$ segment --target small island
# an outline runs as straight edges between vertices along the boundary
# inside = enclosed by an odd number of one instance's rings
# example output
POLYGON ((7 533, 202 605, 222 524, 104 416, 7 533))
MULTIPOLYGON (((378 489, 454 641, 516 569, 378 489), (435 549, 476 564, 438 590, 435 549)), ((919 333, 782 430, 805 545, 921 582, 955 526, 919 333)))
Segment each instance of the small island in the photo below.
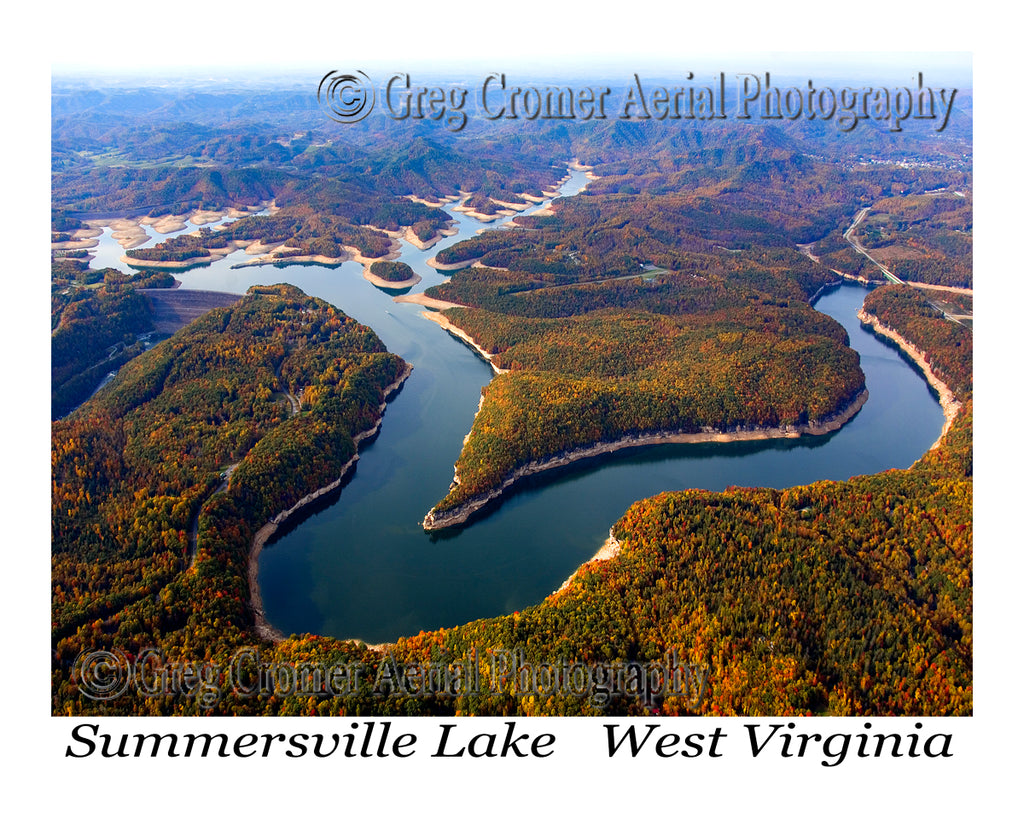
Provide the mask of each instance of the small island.
POLYGON ((395 290, 409 288, 421 281, 421 277, 413 271, 409 265, 403 262, 383 260, 374 262, 364 267, 364 277, 376 286, 382 288, 395 290))

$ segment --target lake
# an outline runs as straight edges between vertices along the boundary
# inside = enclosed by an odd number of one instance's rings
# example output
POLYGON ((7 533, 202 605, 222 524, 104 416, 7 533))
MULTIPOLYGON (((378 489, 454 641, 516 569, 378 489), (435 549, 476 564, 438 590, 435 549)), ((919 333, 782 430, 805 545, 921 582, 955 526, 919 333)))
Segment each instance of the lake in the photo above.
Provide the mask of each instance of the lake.
MULTIPOLYGON (((783 487, 909 466, 933 444, 944 426, 941 408, 922 376, 898 352, 861 327, 856 315, 867 290, 846 284, 826 292, 814 306, 844 324, 860 357, 870 398, 860 412, 839 431, 825 436, 758 442, 690 445, 672 444, 623 451, 529 480, 466 527, 427 534, 421 527, 423 516, 446 494, 461 447, 492 371, 474 352, 422 316, 420 305, 400 304, 362 277, 362 266, 350 261, 335 268, 311 265, 230 269, 248 256, 239 251, 211 265, 176 274, 183 287, 243 293, 251 285, 287 282, 331 303, 374 330, 390 350, 414 365, 413 373, 387 409, 379 436, 364 447, 352 478, 333 502, 280 534, 260 555, 259 581, 267 619, 285 634, 308 632, 375 643, 518 610, 541 601, 601 547, 611 526, 634 501, 664 491, 698 487, 717 491, 733 485, 783 487)), ((467 238, 485 226, 461 214, 452 214, 460 233, 424 252, 403 241, 402 259, 424 279, 411 290, 418 292, 447 278, 425 264, 440 249, 467 238)), ((570 196, 586 186, 585 174, 575 171, 561 191, 570 196)), ((112 244, 107 230, 100 248, 112 244)))

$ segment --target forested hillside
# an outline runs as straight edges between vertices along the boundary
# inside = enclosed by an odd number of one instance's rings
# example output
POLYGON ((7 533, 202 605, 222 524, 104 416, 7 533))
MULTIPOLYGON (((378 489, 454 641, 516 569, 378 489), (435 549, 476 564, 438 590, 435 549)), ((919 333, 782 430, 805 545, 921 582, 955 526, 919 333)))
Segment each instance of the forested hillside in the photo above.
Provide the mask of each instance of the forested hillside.
MULTIPOLYGON (((620 122, 474 122, 457 135, 432 122, 367 121, 340 133, 310 106, 309 89, 260 93, 72 88, 53 92, 52 335, 51 693, 53 714, 348 714, 970 714, 973 708, 972 339, 970 328, 947 320, 919 290, 885 286, 868 293, 864 310, 915 347, 957 398, 958 415, 940 444, 908 469, 784 489, 735 488, 664 493, 616 510, 606 559, 587 563, 563 588, 527 609, 373 646, 306 633, 276 640, 262 618, 253 553, 283 513, 351 475, 360 442, 375 433, 387 400, 410 372, 370 329, 289 285, 253 288, 236 306, 216 309, 144 352, 153 317, 138 289, 174 285, 166 271, 126 275, 87 267, 83 219, 105 213, 133 219, 229 208, 267 211, 126 253, 137 265, 201 265, 230 248, 257 246, 334 265, 353 247, 385 281, 409 281, 414 270, 393 256, 396 234, 430 241, 451 222, 440 204, 457 199, 482 218, 549 197, 573 160, 593 172, 587 191, 440 251, 433 262, 449 277, 426 294, 456 304, 433 318, 471 338, 498 368, 455 465, 457 480, 430 514, 440 526, 459 525, 521 471, 567 453, 650 434, 808 433, 851 418, 864 398, 864 375, 843 327, 810 305, 840 274, 879 281, 881 273, 850 237, 906 280, 970 287, 973 220, 970 96, 939 138, 931 128, 818 133, 806 122, 770 124, 620 122), (491 662, 633 670, 669 656, 700 670, 700 697, 621 690, 609 700, 497 677, 491 662), (109 697, 90 686, 89 672, 111 657, 155 673, 109 697), (426 669, 458 678, 472 661, 482 668, 476 687, 422 689, 426 669), (301 669, 302 686, 266 671, 301 669), (398 669, 420 669, 420 683, 394 678, 398 669), (85 400, 108 371, 117 376, 85 400)), ((414 531, 444 561, 443 538, 414 531)), ((943 294, 954 311, 966 310, 966 296, 943 294)))
MULTIPOLYGON (((964 407, 941 445, 908 469, 787 489, 670 492, 634 504, 612 529, 622 549, 614 560, 586 565, 568 587, 525 611, 399 640, 388 655, 399 664, 453 666, 469 657, 482 656, 483 680, 476 695, 385 699, 391 713, 556 714, 645 713, 642 697, 620 696, 601 706, 599 697, 566 694, 568 683, 549 686, 558 692, 546 696, 487 675, 492 661, 512 658, 527 669, 550 665, 662 662, 669 651, 708 670, 703 699, 695 708, 693 695, 655 699, 654 710, 661 713, 744 714, 950 715, 971 713, 973 690, 972 394, 969 331, 943 320, 914 293, 885 287, 869 295, 868 307, 900 334, 914 337, 941 372, 950 373, 964 407), (893 297, 918 305, 898 311, 888 303, 893 297)), ((275 657, 315 656, 328 663, 350 655, 320 638, 302 638, 277 645, 275 657)), ((275 713, 333 712, 327 700, 283 699, 275 713)), ((335 704, 350 714, 368 706, 368 688, 335 704)), ((374 671, 389 660, 366 653, 361 657, 374 671)))
POLYGON ((52 550, 54 682, 54 711, 85 706, 71 679, 74 660, 82 650, 113 646, 133 653, 144 647, 203 654, 249 639, 252 624, 246 566, 252 535, 260 526, 308 493, 337 479, 356 452, 355 436, 376 426, 386 390, 404 375, 404 362, 385 351, 374 334, 326 303, 305 296, 293 286, 257 287, 237 307, 214 310, 126 365, 108 386, 66 419, 52 424, 52 550), (288 396, 299 402, 295 414, 288 396))
MULTIPOLYGON (((807 301, 837 276, 792 247, 808 227, 802 222, 791 227, 719 205, 719 199, 706 196, 587 195, 554 202, 555 215, 529 217, 522 228, 484 233, 438 253, 438 262, 450 264, 477 258, 482 265, 455 270, 448 282, 427 290, 428 295, 469 306, 444 310, 442 317, 474 339, 504 370, 485 390, 483 403, 456 466, 456 483, 426 519, 430 528, 457 523, 521 471, 560 454, 637 435, 788 428, 824 424, 851 407, 864 388, 864 378, 841 326, 811 308, 807 301)), ((843 194, 848 212, 856 211, 856 186, 843 194)))
POLYGON ((130 277, 111 269, 98 271, 65 262, 53 266, 51 297, 51 413, 54 418, 61 417, 90 395, 107 372, 113 371, 145 348, 139 337, 154 330, 150 308, 144 297, 135 291, 141 288, 167 288, 175 284, 170 274, 156 272, 130 277))

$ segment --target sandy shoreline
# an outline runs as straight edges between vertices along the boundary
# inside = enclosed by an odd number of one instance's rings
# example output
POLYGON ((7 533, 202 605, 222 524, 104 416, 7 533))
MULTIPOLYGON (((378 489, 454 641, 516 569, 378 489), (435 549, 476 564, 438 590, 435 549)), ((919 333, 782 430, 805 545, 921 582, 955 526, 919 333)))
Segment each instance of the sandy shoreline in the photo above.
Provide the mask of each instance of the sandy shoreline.
POLYGON ((344 464, 337 479, 304 496, 291 507, 275 516, 257 531, 250 548, 247 567, 247 575, 250 591, 250 606, 254 616, 254 628, 258 636, 269 641, 280 642, 286 636, 267 621, 258 582, 259 557, 263 548, 282 523, 303 507, 337 488, 355 465, 359 458, 358 448, 363 441, 375 435, 380 430, 388 398, 399 389, 412 372, 412 365, 406 364, 405 368, 396 380, 385 389, 382 403, 379 407, 379 418, 372 428, 354 436, 357 451, 349 461, 344 464))
POLYGON ((397 303, 413 303, 436 310, 442 310, 451 308, 465 306, 453 302, 432 298, 422 293, 404 294, 393 297, 393 301, 397 303))
POLYGON ((76 239, 92 238, 102 235, 102 228, 109 227, 112 231, 112 236, 121 246, 125 250, 133 249, 149 241, 150 237, 142 225, 149 225, 157 234, 166 234, 186 229, 189 223, 198 227, 229 218, 237 219, 265 209, 277 210, 272 201, 244 208, 230 207, 215 211, 195 210, 179 215, 169 215, 158 217, 83 219, 87 227, 76 232, 76 239))
MULTIPOLYGON (((847 407, 822 421, 782 427, 754 427, 727 432, 709 429, 697 433, 662 431, 628 436, 612 441, 585 445, 517 468, 498 487, 476 496, 451 510, 438 514, 433 509, 424 517, 423 526, 425 530, 435 530, 463 523, 474 513, 499 497, 521 479, 582 460, 628 448, 671 443, 721 443, 739 441, 751 441, 800 437, 804 435, 823 435, 838 430, 857 413, 867 400, 868 394, 865 388, 847 407)), ((454 482, 458 483, 457 473, 454 482)))
MULTIPOLYGON (((112 237, 126 252, 150 242, 150 236, 142 225, 149 225, 157 234, 166 234, 186 229, 189 222, 198 227, 228 218, 239 218, 269 207, 274 203, 264 203, 244 210, 233 207, 215 211, 196 210, 186 214, 158 217, 85 219, 83 223, 87 226, 74 231, 70 242, 51 242, 51 251, 64 250, 91 249, 97 246, 105 228, 110 228, 112 237)), ((161 267, 171 269, 185 269, 214 261, 245 244, 241 242, 222 254, 219 249, 211 250, 212 256, 183 261, 167 262, 133 259, 123 255, 120 259, 123 263, 142 268, 161 267)))
POLYGON ((445 238, 456 235, 459 231, 454 227, 448 227, 440 229, 431 237, 425 241, 418 238, 411 226, 406 228, 402 237, 411 244, 421 250, 425 250, 429 249, 445 238))
POLYGON ((120 261, 132 267, 142 268, 185 269, 212 263, 226 257, 237 250, 244 248, 251 243, 243 240, 234 240, 227 242, 226 247, 208 249, 209 255, 197 257, 179 261, 163 261, 132 258, 126 254, 120 257, 120 261))
MULTIPOLYGON (((378 287, 391 290, 404 289, 413 286, 422 280, 422 277, 414 272, 410 278, 396 282, 384 279, 372 273, 371 268, 374 263, 380 261, 393 261, 399 259, 401 255, 401 246, 392 235, 392 245, 387 255, 377 258, 369 258, 362 255, 358 248, 351 246, 343 246, 350 260, 357 262, 363 266, 363 278, 378 287)), ((408 233, 412 234, 411 227, 408 233)), ((390 236, 390 232, 385 231, 390 236)))
POLYGON ((585 172, 586 179, 593 181, 597 180, 601 178, 592 172, 594 166, 584 165, 579 162, 578 158, 574 158, 569 164, 568 167, 572 170, 581 171, 585 172))
POLYGON ((444 315, 438 312, 424 311, 419 315, 439 325, 450 334, 460 339, 476 351, 492 368, 496 376, 510 371, 500 368, 493 360, 495 356, 485 350, 470 336, 465 331, 451 323, 444 315))
MULTIPOLYGON (((390 238, 394 240, 404 240, 421 250, 428 250, 443 239, 458 234, 458 229, 453 226, 438 229, 434 234, 426 240, 422 240, 416 235, 411 225, 400 230, 389 230, 371 225, 363 225, 362 227, 386 234, 390 238)), ((444 202, 435 205, 425 202, 421 203, 437 208, 443 206, 444 202)))
MULTIPOLYGON (((251 243, 244 248, 249 255, 259 254, 258 258, 232 265, 232 269, 272 265, 283 265, 300 263, 315 264, 331 267, 339 266, 348 261, 354 261, 364 266, 364 275, 375 261, 396 260, 401 254, 401 248, 397 241, 393 241, 389 252, 381 257, 371 258, 363 256, 358 248, 351 246, 343 246, 344 253, 336 258, 322 255, 293 255, 285 256, 280 254, 297 249, 288 246, 287 241, 271 245, 263 245, 259 242, 251 243)), ((389 283, 389 287, 408 286, 412 285, 397 283, 389 283)), ((376 283, 377 277, 367 279, 376 283)))
POLYGON ((103 230, 99 227, 83 227, 71 233, 72 237, 77 240, 96 238, 102 236, 103 230))
POLYGON ((265 245, 262 240, 257 240, 247 246, 245 249, 246 254, 251 256, 266 255, 286 244, 286 242, 273 242, 265 245))
POLYGON ((516 212, 520 212, 527 209, 532 206, 530 202, 522 203, 512 203, 505 201, 492 198, 491 201, 505 209, 516 212))
MULTIPOLYGON (((550 213, 549 209, 551 201, 561 196, 561 188, 573 177, 570 172, 553 184, 551 190, 541 189, 541 196, 525 193, 514 194, 524 203, 514 203, 488 196, 489 201, 500 208, 495 214, 486 214, 475 210, 464 203, 475 194, 462 191, 461 203, 452 208, 452 212, 458 212, 485 223, 493 222, 506 217, 514 217, 533 206, 542 203, 547 203, 544 208, 531 215, 546 215, 550 213)), ((568 164, 569 170, 584 171, 588 180, 596 180, 600 177, 593 174, 590 166, 582 165, 575 159, 568 164)), ((454 266, 431 265, 440 270, 455 270, 461 267, 454 266)), ((432 206, 438 206, 424 200, 422 203, 432 206)), ((410 196, 415 201, 421 201, 410 196)))
POLYGON ((882 324, 876 316, 866 312, 862 306, 857 315, 862 324, 868 327, 874 332, 893 341, 911 358, 922 372, 928 382, 938 394, 945 420, 940 436, 929 449, 934 450, 940 445, 962 407, 951 389, 937 377, 926 358, 925 353, 904 337, 891 328, 882 324))
POLYGON ((72 240, 57 242, 51 242, 51 252, 55 252, 72 250, 89 250, 99 245, 99 239, 87 238, 72 240))
POLYGON ((448 203, 458 201, 461 197, 455 194, 444 197, 437 201, 434 201, 419 197, 410 193, 406 198, 414 202, 433 208, 441 208, 448 203))
POLYGON ((552 595, 556 595, 566 590, 583 570, 598 563, 607 561, 618 555, 621 550, 621 544, 615 537, 612 530, 610 528, 608 536, 603 545, 594 556, 584 563, 573 572, 552 595))
POLYGON ((479 261, 483 257, 476 257, 462 261, 449 264, 444 264, 437 262, 435 256, 430 259, 426 262, 428 266, 440 271, 455 271, 472 266, 475 263, 479 261))
POLYGON ((76 229, 67 234, 71 237, 65 241, 51 241, 51 252, 63 250, 87 250, 97 246, 99 244, 98 237, 102 236, 103 230, 99 227, 94 226, 76 229))
POLYGON ((347 257, 329 257, 321 255, 310 255, 276 256, 270 255, 232 265, 232 269, 248 267, 254 267, 272 265, 281 265, 302 263, 323 265, 329 267, 337 266, 349 260, 347 257))
MULTIPOLYGON (((460 197, 450 197, 445 202, 433 203, 410 196, 406 197, 433 207, 440 207, 452 201, 461 199, 460 204, 453 207, 451 211, 462 213, 480 222, 490 223, 506 217, 516 217, 536 204, 545 205, 529 215, 547 216, 552 214, 551 203, 562 195, 561 190, 565 183, 571 179, 571 172, 558 181, 550 191, 542 190, 540 196, 526 193, 515 194, 525 203, 514 203, 489 197, 489 201, 502 208, 494 214, 483 214, 469 207, 464 203, 475 194, 463 191, 460 197)), ((439 271, 455 271, 477 265, 481 257, 474 258, 450 264, 438 263, 435 256, 425 263, 439 271)), ((411 227, 404 238, 421 249, 428 249, 443 237, 437 236, 425 243, 420 243, 411 233, 411 227)), ((600 178, 590 172, 591 166, 583 166, 575 159, 568 165, 571 170, 585 171, 588 179, 595 180, 600 178)), ((440 231, 445 236, 453 235, 459 231, 453 228, 440 231)), ((389 235, 396 235, 400 232, 389 232, 389 235)), ((483 233, 483 228, 476 233, 483 233)))
POLYGON ((401 255, 401 245, 396 241, 392 241, 391 247, 386 255, 372 258, 363 256, 359 248, 352 246, 342 246, 348 255, 342 261, 352 260, 367 267, 378 261, 393 261, 398 259, 401 255))
POLYGON ((421 281, 422 277, 414 273, 412 277, 402 281, 396 282, 384 279, 370 272, 370 266, 364 266, 363 278, 380 288, 393 290, 398 289, 402 289, 413 286, 421 281))
POLYGON ((180 215, 167 215, 159 217, 143 217, 140 221, 141 225, 150 225, 157 234, 167 234, 183 230, 187 227, 187 214, 180 215))
POLYGON ((493 214, 484 214, 464 205, 459 205, 452 208, 452 212, 459 212, 479 221, 487 223, 496 221, 507 216, 512 216, 516 215, 517 211, 504 208, 493 214))
POLYGON ((151 226, 156 233, 165 234, 183 230, 188 227, 189 222, 198 228, 227 218, 237 219, 265 209, 277 210, 273 201, 264 201, 259 205, 240 208, 230 206, 222 209, 214 210, 206 210, 198 209, 179 215, 168 215, 157 217, 143 217, 138 223, 151 226))
POLYGON ((85 223, 90 231, 98 231, 98 235, 102 235, 102 228, 110 228, 114 240, 118 242, 124 250, 132 249, 149 241, 149 235, 143 228, 140 221, 124 218, 117 218, 113 219, 86 220, 85 223))

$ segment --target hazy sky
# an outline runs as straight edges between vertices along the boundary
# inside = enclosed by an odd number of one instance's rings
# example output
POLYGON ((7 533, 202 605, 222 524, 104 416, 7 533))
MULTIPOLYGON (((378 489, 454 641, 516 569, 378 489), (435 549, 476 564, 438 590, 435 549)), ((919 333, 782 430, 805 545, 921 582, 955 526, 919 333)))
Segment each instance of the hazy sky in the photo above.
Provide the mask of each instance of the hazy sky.
POLYGON ((229 65, 165 65, 143 62, 54 64, 53 78, 85 77, 104 82, 174 84, 200 82, 239 81, 307 84, 331 70, 364 70, 377 82, 396 72, 437 79, 463 80, 473 85, 492 72, 507 73, 510 82, 537 77, 555 82, 629 82, 635 72, 646 80, 663 79, 684 82, 692 72, 694 82, 710 81, 724 71, 730 80, 737 74, 763 75, 769 71, 774 80, 815 81, 815 86, 840 82, 862 82, 893 86, 910 84, 921 71, 926 85, 966 88, 972 86, 972 59, 968 52, 932 53, 788 53, 778 52, 675 56, 625 55, 583 55, 559 59, 528 60, 515 53, 441 61, 396 52, 392 55, 347 56, 341 60, 329 53, 319 61, 301 60, 288 61, 279 55, 276 62, 251 66, 229 65))
POLYGON ((853 10, 826 11, 821 3, 751 4, 669 4, 638 0, 609 6, 600 2, 515 0, 500 3, 442 2, 337 3, 309 8, 308 4, 206 4, 192 9, 150 4, 94 9, 59 1, 47 32, 53 74, 147 74, 151 76, 276 77, 295 72, 321 75, 331 69, 428 70, 455 74, 471 69, 570 77, 605 72, 610 75, 637 72, 777 72, 823 80, 838 76, 903 84, 918 70, 926 71, 931 83, 970 83, 971 70, 969 24, 952 26, 943 15, 900 11, 893 4, 867 0, 853 10))

